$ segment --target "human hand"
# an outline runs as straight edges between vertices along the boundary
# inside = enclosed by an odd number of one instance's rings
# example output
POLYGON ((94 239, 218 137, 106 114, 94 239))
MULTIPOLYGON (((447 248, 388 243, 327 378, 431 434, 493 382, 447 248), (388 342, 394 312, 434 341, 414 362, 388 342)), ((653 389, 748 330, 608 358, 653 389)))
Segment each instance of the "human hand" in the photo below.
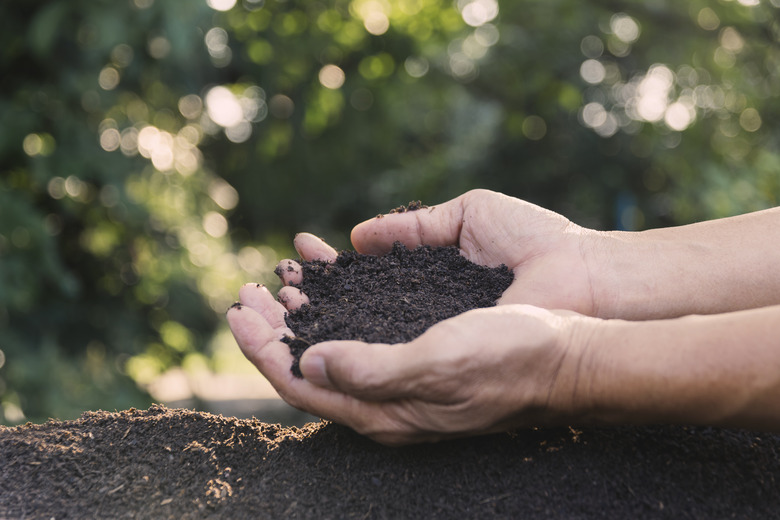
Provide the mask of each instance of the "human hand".
MULTIPOLYGON (((522 201, 487 191, 475 191, 439 206, 408 213, 392 214, 362 223, 353 230, 352 241, 359 253, 380 254, 386 252, 396 240, 410 247, 421 245, 458 245, 468 260, 488 266, 506 265, 515 271, 515 281, 500 300, 500 304, 531 302, 553 306, 589 309, 586 288, 578 292, 572 289, 584 285, 573 273, 583 269, 579 235, 585 232, 559 215, 522 201)), ((284 323, 284 310, 296 310, 309 299, 292 285, 302 282, 302 272, 299 264, 291 260, 283 260, 276 270, 285 285, 279 292, 280 306, 264 287, 246 286, 241 290, 240 299, 245 308, 230 309, 228 320, 244 353, 272 383, 283 398, 296 407, 354 426, 352 418, 335 409, 332 396, 327 402, 319 402, 323 384, 332 392, 337 389, 317 378, 318 361, 309 361, 303 379, 294 378, 289 369, 292 359, 288 346, 280 341, 283 336, 293 334, 284 323)), ((401 435, 400 441, 389 440, 385 442, 408 442, 416 437, 435 438, 444 435, 459 435, 503 429, 499 409, 488 407, 488 417, 474 417, 474 427, 450 431, 453 425, 441 424, 443 430, 410 429, 405 434, 374 432, 366 426, 361 430, 381 440, 393 435, 401 435)), ((335 250, 313 235, 299 233, 295 240, 296 250, 303 259, 333 261, 337 255, 335 250)), ((471 340, 464 349, 477 354, 481 344, 477 339, 480 322, 470 321, 465 329, 474 329, 471 340)), ((354 397, 342 392, 338 402, 347 407, 354 406, 354 397)), ((487 329, 487 335, 509 338, 501 328, 487 329)), ((303 359, 322 360, 321 356, 304 355, 303 359)), ((438 325, 430 330, 447 330, 448 325, 438 325)), ((368 360, 361 347, 356 357, 368 360)), ((453 382, 457 385, 460 374, 452 373, 453 382)), ((354 350, 363 343, 348 342, 354 350)), ((337 345, 345 342, 327 342, 322 345, 337 345)), ((453 333, 458 346, 462 338, 453 333)), ((474 388, 481 384, 473 381, 474 388)))
POLYGON ((382 443, 395 445, 500 431, 519 426, 564 423, 577 409, 577 372, 583 352, 571 342, 572 328, 582 318, 571 312, 546 310, 526 305, 512 305, 471 311, 439 323, 411 342, 397 345, 367 344, 355 341, 331 341, 313 345, 302 355, 300 367, 305 378, 295 378, 290 371, 291 356, 288 347, 278 339, 289 331, 279 319, 279 305, 265 288, 247 284, 241 291, 241 306, 228 311, 228 321, 243 352, 265 374, 282 397, 292 406, 348 426, 382 443))
MULTIPOLYGON (((422 244, 434 246, 458 246, 465 257, 474 263, 494 267, 504 264, 513 271, 515 279, 497 304, 525 303, 553 309, 568 309, 587 315, 599 315, 598 292, 591 285, 591 268, 588 264, 590 251, 597 233, 574 224, 561 215, 524 201, 486 190, 473 190, 457 198, 438 205, 413 211, 383 215, 358 224, 351 233, 352 244, 359 253, 379 255, 389 252, 394 242, 399 241, 411 249, 422 244)), ((309 300, 291 285, 300 283, 302 279, 300 264, 286 258, 280 262, 277 271, 285 286, 279 293, 279 300, 291 311, 309 300)), ((295 248, 304 260, 334 261, 338 252, 313 235, 302 233, 295 237, 295 248)))
POLYGON ((377 217, 358 224, 352 231, 351 240, 356 250, 361 253, 378 255, 388 252, 396 240, 411 248, 424 244, 434 246, 458 246, 465 257, 475 263, 492 267, 504 264, 514 272, 515 280, 497 304, 525 303, 551 309, 570 309, 586 315, 597 315, 599 310, 590 281, 590 270, 588 264, 589 237, 595 235, 593 231, 577 226, 561 215, 524 201, 488 190, 474 190, 452 200, 429 208, 377 217))

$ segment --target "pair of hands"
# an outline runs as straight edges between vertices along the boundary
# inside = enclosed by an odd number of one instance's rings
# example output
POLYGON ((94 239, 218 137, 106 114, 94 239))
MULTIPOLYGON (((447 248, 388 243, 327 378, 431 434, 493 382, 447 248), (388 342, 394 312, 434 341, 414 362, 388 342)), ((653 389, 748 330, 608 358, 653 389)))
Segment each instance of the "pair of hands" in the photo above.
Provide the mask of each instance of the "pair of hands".
MULTIPOLYGON (((415 340, 399 345, 367 344, 355 341, 330 341, 311 346, 299 362, 304 379, 295 378, 290 371, 291 359, 288 346, 279 340, 286 335, 293 335, 284 322, 284 314, 307 302, 306 296, 287 284, 300 282, 300 265, 290 260, 282 260, 280 272, 284 285, 277 301, 264 286, 249 284, 240 289, 240 305, 229 309, 227 318, 236 340, 247 358, 268 378, 283 399, 295 407, 348 426, 384 444, 401 444, 505 430, 512 427, 564 421, 581 406, 577 401, 580 365, 585 351, 570 340, 588 320, 579 314, 598 314, 597 296, 590 284, 589 253, 591 231, 576 226, 562 216, 526 202, 489 191, 477 190, 432 208, 388 215, 361 223, 352 230, 351 239, 356 251, 367 254, 384 254, 396 240, 411 248, 424 244, 435 246, 457 245, 467 259, 486 266, 508 265, 516 277, 494 308, 474 310, 436 324, 415 340), (548 311, 557 308, 573 311, 548 311)), ((301 234, 295 238, 296 250, 304 260, 334 260, 336 251, 313 235, 301 234)))

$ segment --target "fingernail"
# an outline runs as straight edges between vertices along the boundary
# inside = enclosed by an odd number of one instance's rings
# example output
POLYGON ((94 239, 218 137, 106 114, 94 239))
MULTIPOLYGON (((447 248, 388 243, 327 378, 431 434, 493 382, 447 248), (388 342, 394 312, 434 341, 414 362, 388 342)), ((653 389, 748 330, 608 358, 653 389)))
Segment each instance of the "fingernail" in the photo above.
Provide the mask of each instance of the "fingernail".
POLYGON ((313 354, 311 355, 303 355, 300 361, 300 368, 306 380, 317 386, 325 388, 334 388, 328 377, 324 357, 313 354))
POLYGON ((234 308, 239 310, 243 307, 242 306, 241 302, 238 302, 238 301, 234 303, 227 309, 229 310, 234 308))

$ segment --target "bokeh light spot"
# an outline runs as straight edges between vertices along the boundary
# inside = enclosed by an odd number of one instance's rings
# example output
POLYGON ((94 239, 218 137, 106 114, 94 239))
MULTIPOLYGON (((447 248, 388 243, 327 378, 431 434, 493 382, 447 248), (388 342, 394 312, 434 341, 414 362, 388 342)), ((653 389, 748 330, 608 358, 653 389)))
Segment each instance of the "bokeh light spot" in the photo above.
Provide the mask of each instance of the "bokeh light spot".
POLYGON ((246 142, 251 136, 252 132, 252 126, 248 121, 243 120, 238 123, 225 129, 225 135, 231 142, 238 143, 246 142))
POLYGON ((178 103, 178 109, 183 116, 188 119, 196 119, 201 115, 203 107, 203 101, 198 95, 190 94, 181 98, 178 103))
POLYGON ((30 157, 39 156, 46 156, 51 154, 57 146, 53 136, 47 133, 43 133, 37 134, 33 133, 26 136, 23 141, 22 144, 23 151, 30 157))
POLYGON ((499 10, 499 3, 495 0, 461 0, 458 3, 463 19, 467 24, 474 27, 478 27, 493 20, 498 16, 499 10))
POLYGON ((726 27, 721 32, 719 36, 719 40, 722 47, 728 51, 734 53, 738 53, 744 48, 744 40, 738 31, 732 27, 726 27))
POLYGON ((208 31, 204 37, 204 41, 207 47, 209 54, 214 58, 224 58, 225 56, 230 50, 228 46, 228 40, 229 40, 227 31, 220 27, 213 27, 208 31))
POLYGON ((390 24, 389 18, 387 16, 384 12, 374 11, 367 15, 364 20, 364 26, 369 33, 373 35, 382 35, 388 31, 390 24))
POLYGON ((606 70, 603 64, 597 60, 593 59, 588 59, 581 64, 580 71, 580 75, 587 83, 594 84, 600 84, 605 78, 606 74, 606 70))
POLYGON ((242 107, 235 95, 228 89, 222 86, 213 87, 205 96, 205 102, 208 114, 212 121, 225 128, 229 128, 238 124, 243 120, 244 116, 242 107))
POLYGON ((286 119, 292 116, 295 108, 293 100, 288 96, 281 94, 276 94, 269 101, 269 110, 274 117, 281 119, 286 119))
POLYGON ((345 83, 345 73, 341 68, 333 64, 329 64, 321 68, 318 75, 320 83, 325 87, 331 89, 339 89, 345 83))
POLYGON ((424 76, 428 73, 429 69, 429 61, 422 57, 408 57, 404 63, 404 68, 409 75, 410 76, 416 78, 420 78, 424 76))
POLYGON ((697 16, 697 22, 700 27, 706 30, 711 31, 717 29, 720 25, 720 20, 716 13, 711 9, 709 7, 705 7, 700 10, 697 16))
POLYGON ((536 115, 532 115, 524 119, 522 126, 522 132, 528 139, 536 141, 541 139, 547 134, 547 125, 543 118, 536 115))
POLYGON ((111 57, 114 64, 119 67, 123 68, 129 66, 133 59, 134 53, 132 47, 126 44, 118 44, 112 49, 111 53, 111 57))
POLYGON ((107 90, 111 90, 115 89, 118 85, 120 80, 120 75, 117 69, 109 66, 102 69, 98 77, 98 83, 102 89, 107 90))
POLYGON ((582 117, 585 124, 590 127, 593 128, 600 126, 606 121, 606 111, 600 103, 596 102, 592 102, 585 105, 582 110, 582 117))
POLYGON ((152 38, 148 41, 147 48, 148 51, 151 56, 156 59, 163 59, 170 53, 171 49, 171 45, 168 39, 162 36, 157 36, 152 38))
POLYGON ((237 205, 239 200, 239 195, 237 190, 227 182, 222 179, 216 179, 210 183, 208 190, 209 196, 222 208, 226 210, 234 209, 237 205))
POLYGON ((43 141, 38 134, 28 134, 23 141, 23 150, 27 155, 32 157, 40 154, 43 149, 43 141))
POLYGON ((111 152, 116 150, 120 148, 121 140, 121 135, 119 131, 115 128, 107 128, 101 132, 100 137, 100 145, 103 150, 111 152))
POLYGON ((695 118, 695 111, 692 106, 689 105, 680 101, 676 101, 668 106, 664 114, 664 121, 669 128, 678 131, 682 131, 692 124, 695 118))
POLYGON ((624 13, 618 13, 613 15, 610 21, 610 27, 613 33, 623 42, 627 44, 632 44, 640 37, 640 27, 637 21, 630 16, 624 13))
POLYGON ((588 35, 581 40, 580 49, 584 56, 593 59, 600 57, 603 53, 604 49, 604 45, 601 39, 594 35, 588 35))
POLYGON ((740 115, 739 120, 740 126, 745 130, 749 132, 755 132, 759 130, 762 124, 762 120, 758 111, 754 108, 745 108, 740 115))
POLYGON ((208 6, 215 10, 220 11, 227 11, 234 7, 236 3, 236 0, 207 0, 208 6))
POLYGON ((668 103, 668 99, 670 91, 674 83, 674 74, 668 67, 661 65, 654 65, 649 70, 647 74, 640 82, 637 89, 638 98, 636 102, 636 110, 640 118, 650 122, 660 121, 664 116, 668 103))
POLYGON ((49 194, 53 199, 58 200, 64 198, 66 194, 65 187, 65 179, 58 176, 53 178, 48 182, 47 186, 47 190, 49 194))
POLYGON ((203 218, 203 228, 209 235, 215 238, 219 238, 225 235, 228 229, 228 222, 224 216, 216 212, 207 212, 203 218))

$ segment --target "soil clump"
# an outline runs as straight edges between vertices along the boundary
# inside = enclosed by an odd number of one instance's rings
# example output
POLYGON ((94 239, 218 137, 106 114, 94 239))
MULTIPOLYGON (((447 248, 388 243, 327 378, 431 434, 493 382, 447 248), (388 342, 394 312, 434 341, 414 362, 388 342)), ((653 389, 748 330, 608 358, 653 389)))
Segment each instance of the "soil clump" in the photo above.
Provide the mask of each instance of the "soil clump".
POLYGON ((410 341, 438 322, 473 309, 493 306, 513 280, 513 273, 505 266, 490 268, 472 263, 460 254, 458 248, 421 246, 410 250, 400 243, 395 243, 388 254, 380 256, 366 255, 351 251, 342 251, 334 262, 314 261, 300 261, 304 281, 296 286, 310 298, 310 304, 287 314, 286 323, 297 337, 286 339, 294 358, 293 373, 300 376, 297 361, 309 345, 326 340, 357 340, 372 343, 400 343, 410 341))

